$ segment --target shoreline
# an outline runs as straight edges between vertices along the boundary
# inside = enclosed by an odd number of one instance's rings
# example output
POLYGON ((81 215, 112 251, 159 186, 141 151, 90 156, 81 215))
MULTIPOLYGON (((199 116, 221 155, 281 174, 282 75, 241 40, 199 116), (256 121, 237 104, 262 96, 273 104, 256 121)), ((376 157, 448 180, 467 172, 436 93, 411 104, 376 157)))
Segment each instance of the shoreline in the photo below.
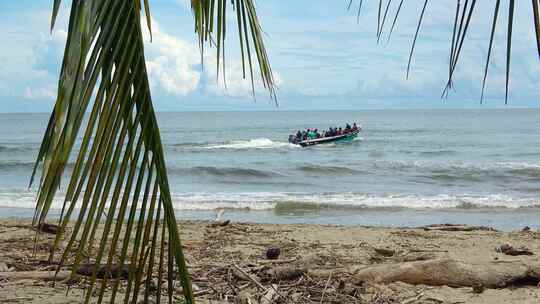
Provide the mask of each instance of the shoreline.
MULTIPOLYGON (((197 299, 199 303, 238 303, 240 295, 232 291, 230 285, 240 288, 254 299, 260 297, 261 291, 251 282, 235 276, 228 277, 235 265, 252 274, 266 287, 276 284, 279 291, 287 296, 288 301, 277 301, 273 303, 484 303, 494 304, 513 303, 537 304, 540 297, 540 289, 537 285, 540 280, 508 282, 504 285, 475 287, 474 282, 463 281, 458 287, 438 286, 431 281, 403 282, 411 279, 404 275, 398 280, 361 280, 357 278, 366 269, 390 267, 394 271, 404 265, 416 265, 421 262, 436 266, 443 262, 448 267, 455 265, 472 265, 471 274, 480 273, 491 275, 489 267, 515 263, 540 268, 540 231, 532 229, 525 231, 502 232, 480 227, 457 227, 391 228, 310 224, 260 224, 232 222, 224 226, 216 225, 208 221, 179 221, 182 240, 194 283, 202 294, 197 299), (300 275, 276 281, 264 276, 264 270, 280 268, 303 269, 300 275), (510 256, 494 250, 504 244, 510 244, 516 248, 527 247, 534 255, 510 256), (277 262, 266 260, 265 253, 268 248, 280 248, 281 252, 277 262)), ((50 235, 40 238, 37 255, 32 257, 33 239, 35 232, 31 230, 27 219, 0 219, 0 262, 6 263, 11 272, 47 269, 52 266, 43 264, 49 243, 55 237, 50 235)), ((12 303, 38 303, 43 304, 79 302, 83 289, 77 285, 72 286, 66 298, 67 285, 61 282, 52 287, 50 282, 35 280, 20 280, 0 279, 0 297, 12 303)), ((443 278, 450 268, 445 268, 432 278, 443 278)), ((457 277, 459 273, 449 277, 457 277)))
MULTIPOLYGON (((463 208, 441 209, 423 209, 401 208, 394 209, 386 208, 376 209, 372 208, 351 210, 347 209, 309 208, 285 209, 253 210, 245 209, 188 210, 176 210, 175 214, 178 221, 213 221, 218 213, 222 213, 221 219, 236 222, 255 224, 316 225, 337 225, 346 227, 369 226, 383 228, 411 228, 435 224, 463 224, 477 226, 488 226, 506 232, 519 230, 526 226, 532 229, 540 229, 540 208, 463 208)), ((0 221, 13 218, 26 219, 32 219, 34 208, 5 207, 0 206, 0 221)), ((51 209, 49 215, 50 220, 58 218, 60 213, 60 209, 51 209)))

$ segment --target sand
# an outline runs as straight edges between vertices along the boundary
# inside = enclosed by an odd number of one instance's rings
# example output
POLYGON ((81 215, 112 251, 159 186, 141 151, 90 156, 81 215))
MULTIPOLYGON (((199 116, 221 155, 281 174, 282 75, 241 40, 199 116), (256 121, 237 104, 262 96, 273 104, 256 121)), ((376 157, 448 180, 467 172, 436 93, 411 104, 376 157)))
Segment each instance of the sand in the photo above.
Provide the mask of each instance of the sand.
MULTIPOLYGON (((260 271, 282 267, 293 269, 297 267, 310 268, 303 274, 276 282, 278 290, 284 297, 275 299, 275 303, 411 303, 540 303, 540 288, 535 280, 498 288, 488 288, 475 291, 470 287, 455 288, 446 286, 413 285, 401 282, 352 284, 350 268, 360 269, 376 265, 394 265, 408 261, 446 258, 472 264, 493 261, 518 261, 540 265, 540 231, 499 232, 490 230, 450 231, 429 230, 418 228, 345 227, 320 225, 285 225, 234 223, 224 226, 212 226, 207 222, 191 222, 180 222, 182 237, 196 290, 201 294, 197 299, 199 303, 240 303, 240 298, 251 294, 253 304, 262 293, 253 282, 239 279, 235 265, 249 272, 256 268, 260 271), (494 249, 503 244, 510 244, 515 247, 527 247, 535 255, 519 256, 508 256, 494 249), (265 256, 267 248, 280 248, 280 255, 277 262, 268 261, 265 256)), ((39 241, 36 256, 32 255, 34 231, 30 229, 30 221, 22 219, 2 219, 0 223, 0 268, 7 266, 3 271, 19 272, 52 270, 56 266, 45 263, 50 242, 54 236, 46 235, 39 241)), ((67 286, 64 282, 54 284, 41 280, 2 279, 0 283, 0 303, 81 303, 83 290, 80 285, 72 286, 66 296, 67 286)), ((269 289, 272 283, 257 275, 264 287, 269 289)))

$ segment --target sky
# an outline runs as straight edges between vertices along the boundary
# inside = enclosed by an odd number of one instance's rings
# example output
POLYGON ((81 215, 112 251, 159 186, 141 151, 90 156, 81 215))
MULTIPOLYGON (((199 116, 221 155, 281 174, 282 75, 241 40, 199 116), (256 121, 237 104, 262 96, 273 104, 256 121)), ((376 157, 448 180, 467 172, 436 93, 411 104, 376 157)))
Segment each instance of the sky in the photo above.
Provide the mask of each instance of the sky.
MULTIPOLYGON (((416 47, 409 80, 405 77, 408 58, 423 0, 406 0, 389 44, 385 31, 378 45, 376 37, 378 1, 365 1, 358 23, 355 9, 360 0, 353 0, 353 10, 347 10, 348 0, 256 0, 257 11, 265 34, 265 42, 278 87, 278 106, 270 99, 258 80, 256 88, 256 98, 252 98, 250 81, 242 78, 238 41, 234 31, 229 31, 227 38, 227 88, 216 76, 215 49, 205 50, 205 64, 201 65, 189 0, 150 0, 152 15, 153 38, 152 43, 145 27, 146 58, 154 104, 157 111, 242 110, 341 110, 348 109, 504 107, 507 12, 506 1, 502 5, 484 103, 480 105, 479 99, 493 11, 493 1, 480 1, 474 15, 455 76, 455 91, 446 99, 439 98, 448 75, 448 59, 456 0, 429 1, 416 47)), ((51 112, 56 96, 57 81, 65 43, 70 1, 64 0, 56 27, 50 33, 51 0, 0 0, 0 99, 0 112, 51 112)), ((509 107, 537 107, 540 103, 540 62, 536 49, 530 1, 517 1, 513 41, 509 107)), ((230 29, 235 27, 235 14, 229 14, 230 29)), ((391 11, 395 10, 399 1, 392 1, 391 11)))

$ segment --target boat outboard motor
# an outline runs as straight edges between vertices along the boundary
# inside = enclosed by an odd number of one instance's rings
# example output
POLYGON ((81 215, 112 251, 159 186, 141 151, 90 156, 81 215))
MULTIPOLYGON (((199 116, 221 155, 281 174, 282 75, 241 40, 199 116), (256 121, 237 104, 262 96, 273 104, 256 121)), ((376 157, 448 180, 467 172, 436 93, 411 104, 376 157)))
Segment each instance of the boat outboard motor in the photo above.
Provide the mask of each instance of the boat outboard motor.
POLYGON ((295 137, 293 135, 289 135, 288 141, 290 142, 288 143, 294 143, 295 141, 295 137))

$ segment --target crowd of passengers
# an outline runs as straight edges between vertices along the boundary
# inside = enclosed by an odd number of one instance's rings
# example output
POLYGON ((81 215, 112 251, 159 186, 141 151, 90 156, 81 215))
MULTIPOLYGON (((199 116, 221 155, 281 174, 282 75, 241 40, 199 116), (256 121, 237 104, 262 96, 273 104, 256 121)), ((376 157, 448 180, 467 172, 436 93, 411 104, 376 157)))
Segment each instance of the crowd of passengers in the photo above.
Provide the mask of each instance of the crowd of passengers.
POLYGON ((323 130, 321 134, 317 129, 309 129, 302 131, 298 130, 296 134, 289 136, 289 142, 293 143, 297 143, 301 141, 317 139, 321 138, 332 137, 341 135, 345 135, 349 133, 359 131, 359 128, 355 122, 352 126, 348 122, 344 128, 340 127, 331 127, 327 130, 323 130))

